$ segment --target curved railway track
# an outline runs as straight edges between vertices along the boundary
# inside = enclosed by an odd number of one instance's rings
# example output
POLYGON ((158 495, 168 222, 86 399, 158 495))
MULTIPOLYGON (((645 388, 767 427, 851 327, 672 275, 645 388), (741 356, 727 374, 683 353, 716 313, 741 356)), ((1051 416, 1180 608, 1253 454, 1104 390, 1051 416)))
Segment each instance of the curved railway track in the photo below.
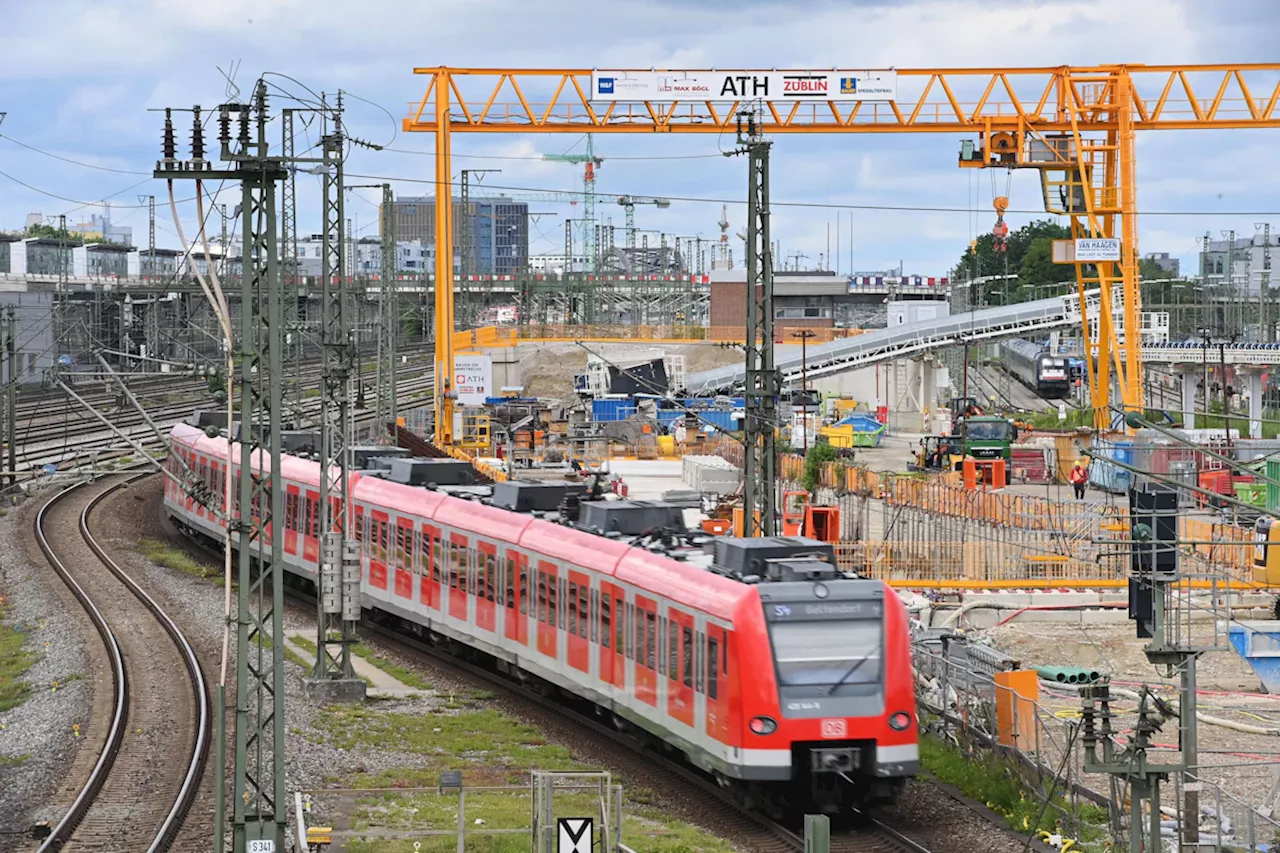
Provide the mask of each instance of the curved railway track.
POLYGON ((101 653, 94 655, 95 680, 92 716, 81 733, 86 739, 71 770, 69 786, 54 796, 53 806, 65 811, 39 851, 168 851, 194 801, 209 752, 211 733, 210 700, 195 651, 172 619, 108 554, 92 535, 89 522, 92 512, 106 497, 146 475, 129 474, 77 484, 56 493, 38 511, 34 525, 35 538, 48 561, 86 611, 103 643, 101 653))

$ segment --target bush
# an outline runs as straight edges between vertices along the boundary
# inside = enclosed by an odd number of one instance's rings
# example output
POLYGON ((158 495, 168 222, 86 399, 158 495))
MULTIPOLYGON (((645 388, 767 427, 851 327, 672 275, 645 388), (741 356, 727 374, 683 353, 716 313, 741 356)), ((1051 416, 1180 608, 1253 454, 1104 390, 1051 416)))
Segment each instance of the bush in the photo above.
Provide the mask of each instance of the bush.
POLYGON ((802 484, 807 491, 812 493, 818 485, 823 465, 829 462, 834 462, 838 457, 836 450, 829 444, 814 444, 809 450, 805 457, 804 470, 802 480, 802 484))

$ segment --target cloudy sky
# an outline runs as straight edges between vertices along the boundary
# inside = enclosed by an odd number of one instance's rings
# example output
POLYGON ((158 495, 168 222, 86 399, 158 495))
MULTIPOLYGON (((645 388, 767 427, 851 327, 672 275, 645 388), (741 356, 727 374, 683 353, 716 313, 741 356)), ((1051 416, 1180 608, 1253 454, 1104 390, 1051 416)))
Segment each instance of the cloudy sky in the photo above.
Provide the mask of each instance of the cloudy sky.
MULTIPOLYGON (((351 184, 391 179, 398 195, 431 193, 433 137, 399 132, 400 120, 425 92, 426 78, 412 74, 415 66, 514 68, 908 68, 1260 62, 1274 59, 1280 28, 1274 0, 1005 0, 806 0, 638 0, 577 3, 566 0, 365 0, 359 4, 334 0, 51 0, 41 3, 0 0, 0 136, 0 229, 19 229, 30 211, 77 220, 100 208, 81 204, 111 200, 114 219, 145 243, 146 219, 138 194, 167 199, 165 184, 148 178, 159 151, 161 119, 155 108, 216 105, 269 71, 276 107, 290 105, 285 93, 348 91, 348 130, 391 151, 354 150, 348 162, 351 184)), ((841 271, 880 269, 904 263, 909 273, 944 275, 973 235, 990 231, 993 195, 1009 194, 1014 228, 1030 220, 1042 204, 1035 174, 956 169, 959 136, 944 134, 779 136, 773 149, 774 234, 786 255, 801 253, 810 267, 839 244, 841 271)), ((1248 236, 1267 218, 1280 230, 1280 130, 1152 132, 1139 136, 1137 169, 1141 251, 1167 251, 1194 267, 1199 236, 1231 229, 1248 236)), ((598 193, 672 197, 669 210, 638 209, 639 226, 655 232, 715 239, 722 202, 745 198, 746 162, 719 156, 732 141, 713 135, 640 135, 597 136, 598 193)), ((580 167, 541 162, 540 154, 584 150, 582 135, 459 134, 454 137, 454 170, 500 169, 483 183, 528 190, 581 188, 580 167)), ((582 214, 568 204, 534 201, 533 252, 561 251, 564 218, 582 214)), ((362 235, 376 235, 376 191, 356 190, 347 208, 362 235)), ((309 175, 299 186, 300 231, 319 226, 318 178, 309 175)), ((157 223, 160 246, 179 246, 172 219, 162 204, 157 223)), ((1247 80, 1255 96, 1269 97, 1279 76, 1262 71, 1247 80)), ((624 211, 605 197, 600 209, 621 231, 624 211)), ((1197 95, 1211 99, 1222 74, 1198 82, 1197 95)), ((745 206, 728 208, 733 233, 744 229, 745 206)), ((194 204, 181 210, 189 234, 194 231, 194 204)), ((315 127, 301 132, 300 148, 315 142, 315 127)))

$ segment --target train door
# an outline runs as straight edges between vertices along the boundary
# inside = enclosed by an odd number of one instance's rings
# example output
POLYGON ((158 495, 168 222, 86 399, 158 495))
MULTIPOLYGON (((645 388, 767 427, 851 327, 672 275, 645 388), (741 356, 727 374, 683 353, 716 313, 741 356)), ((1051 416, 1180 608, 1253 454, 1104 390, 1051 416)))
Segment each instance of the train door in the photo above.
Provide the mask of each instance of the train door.
POLYGON ((304 493, 303 509, 304 513, 303 540, 303 561, 308 564, 318 564, 318 549, 319 511, 318 492, 307 489, 304 493))
POLYGON ((448 616, 466 623, 468 619, 468 587, 473 582, 470 572, 471 561, 470 552, 470 541, 466 535, 457 533, 449 533, 450 549, 450 575, 448 609, 448 616))
POLYGON ((440 611, 440 580, 441 562, 439 529, 431 525, 423 525, 421 532, 421 547, 418 556, 420 566, 419 573, 419 602, 432 609, 440 611))
POLYGON ((298 556, 298 531, 299 507, 301 500, 300 489, 297 485, 285 484, 285 527, 284 550, 287 555, 298 556))
POLYGON ((369 584, 373 588, 385 591, 387 587, 388 563, 390 559, 390 544, 389 517, 387 513, 379 510, 372 510, 370 522, 370 538, 372 547, 369 565, 369 584))
POLYGON ((728 710, 730 706, 728 694, 727 673, 727 632, 718 625, 708 625, 706 632, 705 694, 706 700, 705 730, 711 738, 722 743, 727 743, 730 734, 728 710))
POLYGON ((693 726, 694 714, 692 665, 693 621, 689 614, 672 608, 669 612, 668 659, 668 703, 667 712, 670 717, 689 726, 693 726))
POLYGON ((567 596, 565 605, 567 612, 566 639, 568 664, 573 668, 584 673, 590 673, 590 656, 588 640, 590 578, 582 572, 570 570, 568 574, 567 596))
POLYGON ((549 562, 540 560, 537 565, 537 650, 543 655, 553 660, 557 658, 557 590, 558 576, 556 566, 549 562))
POLYGON ((494 544, 477 540, 475 554, 476 558, 475 613, 475 623, 479 628, 492 634, 497 634, 498 585, 497 572, 497 550, 494 544))
MULTIPOLYGON (((615 685, 615 653, 614 642, 615 628, 614 623, 617 618, 614 605, 616 587, 608 581, 602 581, 600 586, 598 611, 599 627, 599 640, 596 647, 598 651, 598 677, 603 685, 615 685)), ((622 668, 619 665, 616 669, 620 672, 622 668)))
POLYGON ((695 618, 694 651, 694 723, 695 733, 700 734, 705 731, 705 723, 707 711, 706 698, 706 639, 705 620, 700 615, 695 618))
POLYGON ((527 646, 528 639, 530 612, 529 601, 530 597, 528 565, 527 556, 513 548, 506 551, 506 612, 504 620, 504 630, 506 638, 516 643, 527 646))
POLYGON ((640 701, 652 706, 657 705, 656 646, 656 614, 657 606, 654 600, 637 595, 634 609, 635 623, 635 660, 636 682, 635 695, 640 701))
POLYGON ((413 550, 414 526, 412 520, 398 517, 395 521, 394 544, 394 596, 411 602, 413 598, 413 550))

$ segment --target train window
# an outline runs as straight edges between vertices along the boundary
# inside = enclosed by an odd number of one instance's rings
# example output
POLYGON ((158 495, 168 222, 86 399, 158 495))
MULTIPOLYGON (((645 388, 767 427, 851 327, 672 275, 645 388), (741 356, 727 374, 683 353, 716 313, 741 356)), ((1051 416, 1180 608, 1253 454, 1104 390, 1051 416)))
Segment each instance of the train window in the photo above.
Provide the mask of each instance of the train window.
POLYGON ((388 558, 389 542, 389 525, 387 521, 379 519, 378 522, 378 543, 380 560, 386 562, 388 558))
POLYGON ((406 538, 406 530, 397 523, 395 526, 395 540, 394 565, 399 568, 405 567, 406 563, 406 555, 407 549, 405 540, 406 538))
POLYGON ((652 670, 656 668, 656 656, 657 652, 656 633, 656 615, 652 612, 646 612, 646 664, 648 668, 652 670))
POLYGON ((447 571, 444 565, 444 548, 441 540, 437 534, 431 534, 432 561, 432 579, 438 583, 441 579, 441 575, 443 571, 447 571))
POLYGON ((722 675, 727 677, 728 673, 728 668, 729 656, 728 652, 729 640, 729 635, 726 630, 722 635, 722 652, 721 669, 722 675))
POLYGON ((542 570, 537 571, 538 583, 537 618, 539 622, 547 622, 547 576, 542 570))
POLYGON ((682 626, 682 682, 685 687, 693 687, 692 671, 693 667, 693 634, 692 629, 686 626, 682 626))
POLYGON ((626 646, 625 653, 627 658, 634 660, 635 652, 635 635, 630 626, 635 625, 635 605, 632 603, 627 603, 626 608, 626 626, 625 630, 626 640, 626 646))
POLYGON ((515 609, 516 605, 516 600, 515 585, 517 574, 517 565, 515 559, 509 551, 506 557, 505 600, 505 604, 508 609, 515 609))
POLYGON ((594 643, 598 641, 599 628, 597 615, 599 611, 599 594, 594 588, 590 592, 590 641, 594 643))
POLYGON ((447 545, 447 551, 448 559, 445 570, 449 587, 453 589, 458 589, 459 567, 460 565, 458 553, 459 549, 456 543, 450 541, 447 545))
POLYGON ((576 582, 570 581, 568 585, 569 594, 568 601, 568 630, 571 635, 577 634, 579 621, 578 590, 578 586, 576 582))
POLYGON ((718 669, 719 657, 717 640, 713 636, 708 636, 707 647, 707 696, 713 700, 718 699, 718 669))
POLYGON ((659 617, 658 625, 657 650, 657 670, 659 674, 665 674, 667 667, 667 647, 668 623, 666 617, 659 617))
POLYGON ((701 631, 697 633, 696 655, 695 678, 695 690, 699 693, 703 692, 704 678, 704 650, 703 639, 704 635, 701 631))
POLYGON ((590 619, 590 612, 588 598, 588 587, 584 585, 579 585, 578 590, 577 602, 580 616, 578 628, 577 632, 578 636, 584 639, 588 637, 588 626, 590 619))
POLYGON ((604 648, 612 648, 611 596, 607 593, 602 593, 600 597, 600 619, 601 623, 600 630, 600 641, 604 648))
POLYGON ((624 654, 624 638, 626 634, 625 628, 626 618, 626 605, 623 597, 618 597, 614 599, 615 605, 615 642, 614 646, 616 654, 624 654))
POLYGON ((496 574, 497 573, 496 560, 493 554, 484 554, 485 564, 485 597, 487 601, 494 602, 495 600, 497 585, 496 574))
POLYGON ((669 625, 667 653, 668 651, 668 674, 671 681, 677 681, 679 673, 679 629, 677 623, 673 620, 669 625))
POLYGON ((519 587, 520 609, 521 614, 528 614, 529 582, 527 566, 521 560, 520 567, 520 583, 519 587))
POLYGON ((553 627, 557 627, 557 614, 563 627, 564 613, 559 609, 558 605, 563 596, 558 596, 557 581, 555 575, 550 575, 548 585, 548 621, 553 627))
POLYGON ((638 663, 643 664, 645 659, 644 650, 644 610, 638 603, 633 610, 633 621, 632 621, 634 640, 634 649, 635 655, 634 660, 638 663))
POLYGON ((417 574, 425 576, 427 573, 428 556, 427 551, 427 541, 424 533, 419 530, 415 529, 413 533, 413 546, 415 571, 417 574))

